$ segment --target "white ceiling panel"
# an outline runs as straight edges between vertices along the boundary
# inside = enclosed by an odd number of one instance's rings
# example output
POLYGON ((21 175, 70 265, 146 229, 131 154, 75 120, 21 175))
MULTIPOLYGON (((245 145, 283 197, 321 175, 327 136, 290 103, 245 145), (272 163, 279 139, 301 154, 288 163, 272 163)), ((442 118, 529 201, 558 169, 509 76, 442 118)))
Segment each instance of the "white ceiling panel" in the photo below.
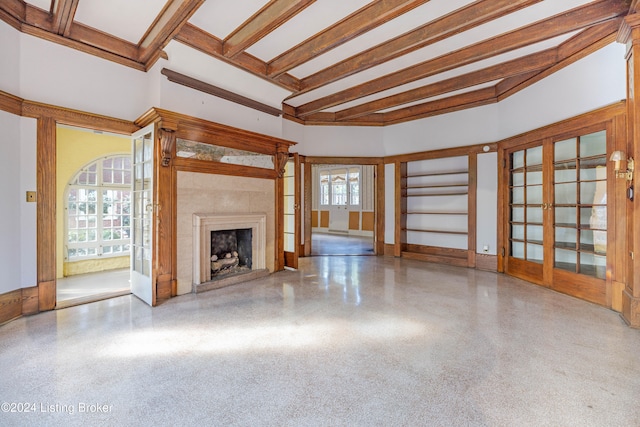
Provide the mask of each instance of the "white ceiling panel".
POLYGON ((444 14, 449 13, 474 1, 472 0, 431 0, 415 9, 368 32, 362 37, 356 38, 291 70, 289 73, 299 78, 303 78, 363 51, 421 26, 444 14))
MULTIPOLYGON (((341 110, 414 89, 468 73, 518 58, 553 47, 572 37, 577 32, 574 32, 509 52, 480 61, 460 67, 403 85, 397 86, 391 89, 385 90, 372 95, 366 96, 353 101, 347 102, 335 107, 337 110, 341 110)), ((334 85, 338 85, 340 81, 333 84, 325 86, 319 89, 288 100, 287 103, 296 107, 318 98, 338 91, 334 85), (327 89, 328 86, 333 87, 327 89)), ((353 83, 344 85, 340 91, 353 86, 353 83)))
MULTIPOLYGON (((360 77, 352 76, 356 79, 345 84, 357 84, 369 80, 375 76, 385 75, 404 68, 409 67, 421 62, 441 56, 465 47, 496 36, 525 26, 546 18, 550 14, 555 15, 589 1, 583 0, 566 0, 554 2, 544 1, 527 8, 468 30, 431 45, 372 68, 370 72, 359 73, 360 77)), ((298 71, 316 72, 323 68, 317 69, 301 66, 289 72, 297 78, 306 78, 309 74, 298 74, 298 71)), ((319 57, 331 55, 328 53, 319 57)), ((329 60, 329 64, 336 62, 329 60)))
POLYGON ((166 4, 166 0, 80 0, 78 6, 75 17, 75 21, 97 29, 133 43, 138 44, 145 33, 166 4))
POLYGON ((289 20, 274 31, 249 48, 247 52, 264 61, 269 61, 308 38, 321 31, 354 12, 370 2, 367 0, 321 0, 314 3, 298 14, 295 19, 289 20))
POLYGON ((26 3, 30 4, 44 10, 49 11, 51 6, 51 0, 26 0, 26 3))
POLYGON ((207 0, 194 14, 188 22, 221 39, 225 39, 228 35, 269 2, 268 0, 242 0, 229 2, 229 0, 207 0))
POLYGON ((224 62, 220 61, 178 42, 172 41, 165 49, 169 57, 166 68, 224 89, 277 108, 281 108, 281 100, 290 95, 290 92, 265 80, 243 71, 224 62))
MULTIPOLYGON (((548 57, 527 57, 527 68, 512 64, 494 67, 559 45, 581 32, 585 31, 578 47, 584 50, 570 53, 579 57, 612 42, 623 18, 640 10, 634 0, 429 0, 401 15, 386 20, 365 31, 371 24, 367 7, 374 4, 407 5, 409 0, 302 0, 300 12, 289 15, 284 7, 270 8, 269 13, 282 12, 286 18, 278 27, 272 28, 266 20, 252 21, 256 35, 262 37, 246 48, 245 33, 240 33, 235 49, 224 48, 225 40, 262 9, 279 1, 283 7, 298 0, 77 0, 78 7, 73 21, 68 21, 70 8, 66 7, 61 17, 39 13, 16 14, 15 7, 21 0, 0 1, 0 19, 16 27, 13 21, 18 20, 22 28, 38 28, 41 37, 141 71, 151 70, 164 51, 168 55, 167 68, 265 104, 286 109, 286 117, 301 122, 337 124, 343 115, 317 114, 313 112, 337 112, 386 97, 385 111, 394 111, 393 123, 415 119, 409 106, 485 87, 494 87, 503 77, 523 75, 531 69, 554 73, 575 58, 560 64, 548 57), (438 22, 455 12, 481 17, 495 8, 500 17, 457 33, 461 29, 451 24, 451 34, 432 44, 418 48, 416 44, 399 47, 391 41, 422 26, 438 22), (392 97, 398 94, 454 79, 447 84, 448 93, 399 105, 410 97, 392 97), (551 26, 511 33, 555 16, 563 17, 573 8, 578 8, 577 19, 562 19, 564 35, 554 37, 555 28, 551 26), (119 38, 138 45, 155 21, 159 36, 167 36, 140 55, 140 51, 120 43, 119 38), (377 66, 371 67, 357 55, 372 49, 379 55, 377 66), (296 68, 290 69, 271 62, 285 53, 290 54, 296 68), (304 45, 305 41, 329 33, 335 40, 323 40, 323 46, 304 45), (355 26, 338 34, 325 31, 355 16, 348 24, 355 26), (483 69, 481 79, 468 79, 467 74, 483 69), (336 66, 349 58, 348 69, 336 66), (43 24, 43 19, 65 26, 43 24), (89 27, 79 32, 78 22, 89 27), (407 79, 400 78, 402 70, 406 70, 407 79), (402 84, 413 77, 416 81, 402 84), (183 27, 187 15, 189 24, 183 27), (156 21, 160 13, 164 19, 156 21), (471 87, 484 80, 490 81, 471 87)), ((384 115, 368 113, 359 124, 384 124, 384 115)), ((50 12, 50 0, 26 0, 28 4, 50 12)), ((427 104, 423 109, 428 114, 446 113, 449 109, 427 104)), ((66 6, 74 6, 75 1, 67 0, 66 6)))

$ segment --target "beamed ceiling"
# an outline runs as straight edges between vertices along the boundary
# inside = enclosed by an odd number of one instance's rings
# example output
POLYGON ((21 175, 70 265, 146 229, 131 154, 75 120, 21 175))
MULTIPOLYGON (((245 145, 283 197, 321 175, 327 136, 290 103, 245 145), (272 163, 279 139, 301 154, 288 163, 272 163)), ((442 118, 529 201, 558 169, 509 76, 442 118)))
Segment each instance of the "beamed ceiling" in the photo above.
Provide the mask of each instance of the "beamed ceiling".
POLYGON ((625 15, 636 12, 636 0, 270 0, 18 0, 0 0, 0 18, 20 31, 146 72, 159 61, 163 75, 175 84, 180 84, 304 124, 387 125, 497 102, 614 41, 625 15))

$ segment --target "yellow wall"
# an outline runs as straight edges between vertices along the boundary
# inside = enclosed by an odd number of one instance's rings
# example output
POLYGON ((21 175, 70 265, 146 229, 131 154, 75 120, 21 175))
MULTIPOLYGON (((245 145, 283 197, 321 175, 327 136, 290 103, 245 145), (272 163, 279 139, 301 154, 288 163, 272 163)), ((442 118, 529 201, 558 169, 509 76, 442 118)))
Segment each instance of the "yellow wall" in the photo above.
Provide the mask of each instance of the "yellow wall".
MULTIPOLYGON (((95 133, 89 130, 81 130, 62 127, 57 127, 57 150, 56 155, 57 215, 57 277, 62 278, 65 271, 64 255, 65 231, 64 223, 65 215, 65 204, 64 199, 66 186, 78 171, 82 167, 101 157, 117 154, 129 154, 131 150, 131 141, 129 137, 125 137, 95 133)), ((94 261, 89 262, 71 263, 76 265, 67 267, 67 273, 78 274, 114 268, 129 267, 129 257, 123 257, 106 259, 104 265, 94 261)))

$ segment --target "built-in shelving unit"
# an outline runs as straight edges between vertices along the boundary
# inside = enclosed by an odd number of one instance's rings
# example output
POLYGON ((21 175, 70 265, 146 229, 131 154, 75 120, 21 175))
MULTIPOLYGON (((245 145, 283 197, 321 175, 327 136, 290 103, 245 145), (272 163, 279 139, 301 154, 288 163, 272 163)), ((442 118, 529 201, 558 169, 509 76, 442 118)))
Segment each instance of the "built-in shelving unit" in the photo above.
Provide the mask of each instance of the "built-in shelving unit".
POLYGON ((399 197, 400 211, 399 231, 400 243, 400 255, 404 257, 464 266, 473 266, 473 257, 468 255, 476 250, 470 246, 476 241, 468 237, 475 235, 475 212, 470 216, 470 207, 475 206, 475 176, 470 178, 470 170, 476 170, 469 167, 472 158, 475 163, 475 156, 463 156, 409 161, 401 164, 399 169, 400 193, 399 197), (470 204, 470 196, 474 200, 470 204))

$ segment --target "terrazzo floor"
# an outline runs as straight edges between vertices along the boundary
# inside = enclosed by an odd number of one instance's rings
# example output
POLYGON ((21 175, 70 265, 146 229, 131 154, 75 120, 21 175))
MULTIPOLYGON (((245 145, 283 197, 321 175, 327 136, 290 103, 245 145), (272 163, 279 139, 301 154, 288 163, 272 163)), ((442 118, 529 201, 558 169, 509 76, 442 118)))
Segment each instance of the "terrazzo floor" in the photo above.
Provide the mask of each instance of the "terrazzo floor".
POLYGON ((300 258, 300 270, 279 272, 268 277, 205 293, 182 295, 152 309, 130 295, 25 317, 0 326, 0 386, 0 426, 560 426, 638 426, 640 418, 640 331, 627 327, 615 312, 505 275, 389 257, 354 256, 300 258))
POLYGON ((374 255, 373 237, 322 233, 312 233, 311 256, 326 255, 374 255))
POLYGON ((130 271, 128 268, 71 276, 58 279, 56 285, 56 308, 62 308, 122 295, 130 294, 130 271))

